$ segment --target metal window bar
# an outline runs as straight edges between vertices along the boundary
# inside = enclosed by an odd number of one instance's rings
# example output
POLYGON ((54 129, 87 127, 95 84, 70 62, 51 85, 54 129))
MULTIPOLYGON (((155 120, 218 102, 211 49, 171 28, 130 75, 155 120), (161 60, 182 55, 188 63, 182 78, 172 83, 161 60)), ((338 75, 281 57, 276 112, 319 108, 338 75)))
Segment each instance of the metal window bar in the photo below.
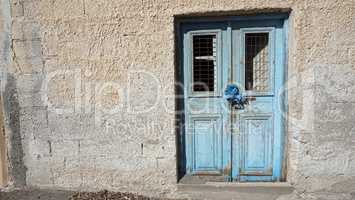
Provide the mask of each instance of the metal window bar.
POLYGON ((251 90, 259 92, 264 92, 268 91, 270 86, 269 83, 269 51, 268 53, 269 33, 247 33, 245 36, 245 90, 251 90))
POLYGON ((216 57, 217 53, 216 35, 197 35, 193 37, 193 92, 211 92, 215 91, 216 83, 216 73, 217 61, 216 57))

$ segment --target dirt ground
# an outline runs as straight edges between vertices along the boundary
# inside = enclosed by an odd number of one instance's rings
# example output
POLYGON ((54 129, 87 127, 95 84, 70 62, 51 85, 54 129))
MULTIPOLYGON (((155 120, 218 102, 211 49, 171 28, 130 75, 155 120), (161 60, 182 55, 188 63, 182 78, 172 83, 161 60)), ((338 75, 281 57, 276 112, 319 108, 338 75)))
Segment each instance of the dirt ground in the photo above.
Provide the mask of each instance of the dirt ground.
POLYGON ((167 200, 169 199, 152 198, 146 197, 139 195, 127 193, 120 193, 104 191, 100 191, 102 192, 92 193, 77 193, 73 195, 70 199, 71 200, 167 200))
POLYGON ((0 192, 0 200, 167 200, 169 199, 150 198, 139 195, 127 193, 112 192, 104 191, 92 193, 84 193, 86 192, 76 193, 68 191, 47 190, 29 189, 23 190, 17 190, 6 192, 0 192))

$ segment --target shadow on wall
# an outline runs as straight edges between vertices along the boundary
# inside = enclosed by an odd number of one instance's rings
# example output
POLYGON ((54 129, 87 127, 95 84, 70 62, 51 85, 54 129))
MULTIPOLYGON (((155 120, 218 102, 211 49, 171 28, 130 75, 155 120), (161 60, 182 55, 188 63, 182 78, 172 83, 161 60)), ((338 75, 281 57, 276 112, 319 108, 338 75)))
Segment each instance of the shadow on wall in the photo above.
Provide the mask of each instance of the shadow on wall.
POLYGON ((13 182, 15 187, 23 186, 26 185, 26 172, 27 168, 25 167, 23 159, 24 155, 22 144, 21 134, 20 129, 20 109, 18 99, 16 79, 8 73, 7 81, 3 95, 4 102, 5 127, 8 129, 7 134, 8 141, 10 144, 8 149, 9 169, 10 178, 13 182))
POLYGON ((7 185, 8 181, 8 173, 7 154, 7 150, 6 139, 4 123, 5 123, 4 118, 4 112, 3 99, 1 95, 0 102, 1 107, 0 110, 0 187, 3 187, 7 185))

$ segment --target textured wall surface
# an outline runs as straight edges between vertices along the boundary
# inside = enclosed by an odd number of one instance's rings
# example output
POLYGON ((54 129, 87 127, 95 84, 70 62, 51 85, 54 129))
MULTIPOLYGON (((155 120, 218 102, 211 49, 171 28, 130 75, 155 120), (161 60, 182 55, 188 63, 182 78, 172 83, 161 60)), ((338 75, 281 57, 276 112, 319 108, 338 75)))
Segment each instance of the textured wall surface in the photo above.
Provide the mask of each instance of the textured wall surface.
POLYGON ((289 30, 288 93, 287 170, 287 180, 295 186, 295 191, 284 199, 355 199, 355 57, 355 1, 351 0, 139 0, 1 0, 0 20, 1 86, 4 104, 11 181, 15 185, 86 190, 104 189, 136 192, 156 196, 176 196, 176 153, 174 121, 174 15, 228 11, 238 13, 246 11, 258 13, 258 10, 291 9, 289 30))

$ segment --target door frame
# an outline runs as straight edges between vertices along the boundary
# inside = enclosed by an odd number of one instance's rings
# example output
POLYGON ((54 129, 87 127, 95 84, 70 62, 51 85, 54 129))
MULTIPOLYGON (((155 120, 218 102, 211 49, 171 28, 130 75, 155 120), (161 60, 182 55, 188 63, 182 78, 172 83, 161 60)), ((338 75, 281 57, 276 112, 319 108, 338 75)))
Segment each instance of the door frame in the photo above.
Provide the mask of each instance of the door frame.
MULTIPOLYGON (((216 16, 218 17, 211 16, 203 17, 175 16, 175 79, 176 87, 175 89, 176 93, 179 97, 187 95, 183 88, 180 86, 184 84, 184 77, 186 72, 184 69, 184 62, 186 62, 183 57, 184 53, 184 49, 182 47, 184 40, 184 27, 188 24, 197 24, 200 22, 218 23, 219 22, 229 22, 229 28, 232 21, 234 23, 239 21, 252 20, 256 20, 260 21, 265 20, 282 20, 283 22, 282 26, 283 36, 282 40, 283 48, 282 56, 283 76, 283 82, 286 83, 288 68, 288 34, 289 12, 283 13, 264 14, 241 16, 216 16)), ((176 120, 177 128, 176 126, 177 156, 177 180, 178 182, 186 175, 186 157, 185 120, 184 98, 176 98, 176 120)), ((283 133, 281 137, 282 147, 280 150, 280 163, 278 171, 280 171, 279 178, 275 181, 286 181, 287 155, 286 151, 287 147, 287 128, 288 114, 282 116, 282 125, 283 133)), ((287 90, 284 90, 282 96, 283 103, 280 106, 284 113, 288 113, 288 107, 287 90)), ((231 37, 231 41, 233 44, 236 37, 232 37, 232 29, 227 30, 231 35, 226 37, 231 37)), ((236 80, 234 76, 235 74, 229 67, 228 71, 232 73, 231 79, 236 80)), ((229 53, 231 53, 233 47, 230 45, 229 53)), ((228 169, 232 175, 232 172, 230 168, 228 169)), ((218 70, 223 71, 223 68, 218 70)), ((234 65, 230 63, 229 66, 234 65)))

